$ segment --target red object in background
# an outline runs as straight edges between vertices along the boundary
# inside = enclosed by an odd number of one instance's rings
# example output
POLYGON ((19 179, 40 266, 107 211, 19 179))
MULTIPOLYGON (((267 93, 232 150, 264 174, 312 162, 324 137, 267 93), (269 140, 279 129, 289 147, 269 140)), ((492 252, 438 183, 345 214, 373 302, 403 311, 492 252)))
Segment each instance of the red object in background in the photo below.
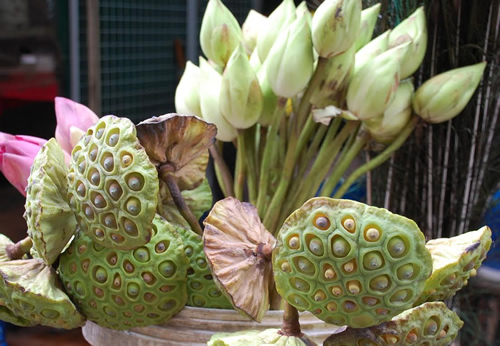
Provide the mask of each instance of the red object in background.
POLYGON ((54 74, 50 72, 24 72, 22 73, 17 71, 12 73, 11 73, 4 79, 0 79, 0 116, 6 109, 20 106, 28 102, 53 102, 58 93, 58 82, 54 74))

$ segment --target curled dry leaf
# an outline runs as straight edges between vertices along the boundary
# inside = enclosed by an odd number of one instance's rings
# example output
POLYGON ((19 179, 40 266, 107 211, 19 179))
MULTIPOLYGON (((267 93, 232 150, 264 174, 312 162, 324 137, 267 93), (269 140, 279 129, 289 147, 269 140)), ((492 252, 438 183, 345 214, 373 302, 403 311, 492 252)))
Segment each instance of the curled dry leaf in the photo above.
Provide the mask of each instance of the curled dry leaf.
POLYGON ((259 323, 269 306, 269 289, 272 279, 271 254, 276 242, 273 236, 265 228, 259 219, 257 210, 253 205, 241 202, 234 198, 230 197, 216 203, 204 222, 205 228, 203 237, 204 243, 204 250, 212 270, 215 279, 224 294, 229 298, 236 310, 240 311, 259 323))
POLYGON ((159 168, 168 165, 169 172, 178 172, 182 169, 184 171, 182 175, 187 177, 184 182, 186 187, 179 183, 181 190, 186 189, 192 189, 196 187, 204 180, 206 165, 208 161, 208 147, 213 143, 217 130, 215 125, 206 122, 195 116, 187 116, 174 113, 170 113, 157 117, 153 117, 142 122, 136 126, 138 138, 145 149, 152 163, 159 168), (197 160, 198 156, 203 156, 203 158, 197 160), (186 167, 193 164, 192 168, 186 167))

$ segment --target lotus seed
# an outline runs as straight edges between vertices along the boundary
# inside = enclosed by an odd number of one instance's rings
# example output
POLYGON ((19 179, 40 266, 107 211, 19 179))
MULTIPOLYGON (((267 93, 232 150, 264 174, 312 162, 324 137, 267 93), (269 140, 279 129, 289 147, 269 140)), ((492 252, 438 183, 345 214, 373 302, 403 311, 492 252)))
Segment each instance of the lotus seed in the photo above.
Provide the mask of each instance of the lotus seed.
POLYGON ((411 330, 406 337, 406 341, 409 343, 415 343, 418 339, 417 332, 415 330, 411 330))
POLYGON ((473 260, 468 263, 468 264, 463 267, 463 271, 466 272, 474 268, 475 263, 474 263, 475 261, 473 260))
POLYGON ((337 286, 335 286, 331 288, 331 291, 334 296, 338 296, 342 295, 343 291, 341 287, 337 286))
POLYGON ((104 218, 104 223, 107 227, 112 228, 116 228, 116 221, 113 215, 111 214, 107 214, 104 218))
POLYGON ((98 194, 97 194, 94 199, 94 205, 98 208, 103 208, 107 205, 105 200, 102 195, 98 194))
POLYGON ((104 296, 104 291, 102 289, 98 287, 94 287, 94 292, 97 296, 101 297, 104 296))
POLYGON ((198 258, 200 259, 197 259, 197 265, 201 268, 206 268, 207 264, 206 260, 202 258, 198 258))
POLYGON ((377 304, 378 303, 378 299, 377 299, 373 297, 365 297, 364 296, 363 301, 366 305, 373 306, 377 304))
POLYGON ((160 291, 164 293, 172 291, 175 288, 173 287, 168 285, 164 285, 160 287, 160 291))
MULTIPOLYGON (((167 247, 165 244, 166 243, 161 242, 156 245, 155 249, 157 253, 161 253, 165 251, 167 247)), ((186 254, 189 258, 190 256, 189 254, 189 256, 186 254)), ((191 250, 192 252, 192 247, 191 250)), ((188 248, 190 248, 189 246, 188 248)))
POLYGON ((395 302, 404 302, 408 295, 408 292, 405 290, 400 290, 393 294, 393 295, 390 300, 390 301, 394 303, 395 302))
POLYGON ((322 291, 320 290, 319 292, 318 290, 314 296, 314 300, 317 301, 321 301, 325 299, 326 299, 326 294, 322 291))
POLYGON ((128 167, 132 162, 132 156, 128 154, 124 154, 126 155, 123 155, 122 160, 122 164, 124 167, 128 167))
POLYGON ((386 315, 390 312, 386 309, 377 309, 375 310, 378 315, 386 315))
POLYGON ((354 219, 350 218, 346 218, 342 223, 345 229, 351 233, 353 233, 355 230, 355 223, 354 219))
POLYGON ((389 344, 396 344, 399 340, 396 336, 392 335, 384 335, 383 337, 385 341, 389 344))
POLYGON ((112 253, 111 256, 108 257, 108 263, 111 265, 115 265, 117 262, 117 258, 116 254, 112 253))
POLYGON ((100 181, 100 175, 98 171, 94 171, 91 175, 91 176, 90 180, 92 184, 96 186, 99 185, 100 181))
POLYGON ((328 303, 326 307, 328 311, 332 312, 337 310, 337 306, 336 303, 332 302, 331 302, 329 303, 328 303))
POLYGON ((124 300, 121 297, 114 295, 112 297, 116 304, 117 303, 119 305, 123 305, 125 304, 124 300))
POLYGON ((352 294, 358 294, 361 290, 361 286, 359 282, 357 281, 349 281, 347 284, 348 291, 352 294))
POLYGON ((172 277, 176 271, 176 267, 174 263, 170 261, 163 261, 159 266, 159 270, 161 274, 167 278, 172 277))
POLYGON ((156 282, 156 278, 155 277, 152 273, 146 272, 142 274, 142 277, 145 283, 150 285, 155 283, 156 282))
POLYGON ((135 198, 132 198, 128 200, 126 205, 127 211, 131 214, 135 216, 139 214, 141 210, 140 200, 139 202, 139 200, 135 198))
POLYGON ((472 269, 470 272, 470 276, 473 277, 477 276, 477 271, 476 269, 472 269))
POLYGON ((60 314, 60 313, 54 310, 50 309, 43 309, 40 314, 47 318, 51 319, 55 319, 59 318, 60 314))
POLYGON ((98 228, 97 227, 94 231, 94 235, 95 234, 97 238, 103 238, 104 236, 104 231, 98 228))
POLYGON ((375 241, 379 239, 380 235, 380 233, 378 229, 374 228, 369 228, 366 232, 366 239, 369 241, 375 241))
POLYGON ((283 262, 281 265, 281 270, 285 272, 291 272, 291 268, 289 263, 287 262, 283 262))
POLYGON ((378 253, 376 252, 372 252, 365 255, 363 261, 363 266, 368 270, 374 270, 379 268, 382 266, 383 262, 382 256, 378 253))
POLYGON ((101 283, 105 283, 107 280, 107 272, 104 268, 100 267, 96 268, 94 277, 97 282, 101 283))
POLYGON ((414 274, 414 270, 413 265, 409 264, 406 264, 397 269, 397 275, 398 279, 403 280, 407 280, 412 278, 414 274))
POLYGON ((198 281, 192 281, 191 283, 191 287, 196 290, 198 290, 202 288, 202 284, 198 281))
POLYGON ((209 295, 216 298, 221 296, 222 293, 221 293, 219 289, 215 288, 212 288, 211 290, 210 288, 209 295))
POLYGON ((127 287, 127 292, 129 296, 133 296, 134 297, 138 295, 140 291, 140 288, 138 284, 134 283, 129 283, 127 287))
POLYGON ((349 244, 345 239, 338 237, 338 238, 334 240, 332 248, 333 252, 336 257, 344 257, 350 252, 351 248, 349 244))
POLYGON ((85 273, 87 273, 89 266, 90 262, 91 261, 87 259, 83 261, 82 261, 81 265, 82 269, 85 273))
POLYGON ((112 233, 111 234, 111 239, 116 243, 121 243, 126 240, 125 239, 124 237, 118 234, 112 233))
POLYGON ((331 268, 327 269, 324 273, 324 275, 325 279, 329 280, 333 279, 336 275, 335 271, 332 269, 331 268))
POLYGON ((330 227, 330 223, 329 219, 326 216, 320 215, 315 218, 314 224, 318 229, 322 230, 326 230, 330 227))
POLYGON ((315 272, 315 268, 313 264, 308 260, 306 258, 300 257, 297 262, 299 268, 301 272, 308 273, 313 273, 315 272))
POLYGON ((119 135, 115 133, 116 134, 112 134, 109 138, 108 143, 111 147, 113 147, 117 144, 119 139, 119 135))
MULTIPOLYGON (((193 255, 194 251, 192 247, 190 246, 186 246, 185 249, 185 254, 187 257, 191 257, 193 255)), ((158 248, 159 243, 157 246, 158 248)))
POLYGON ((150 259, 149 252, 147 248, 143 247, 138 247, 140 248, 135 249, 133 253, 135 259, 139 262, 148 262, 150 259))
POLYGON ((296 236, 292 236, 294 237, 291 237, 288 244, 291 249, 298 249, 299 247, 299 238, 296 236))
POLYGON ((148 292, 144 294, 144 298, 146 301, 151 302, 155 300, 156 300, 157 297, 153 294, 148 292))
POLYGON ((89 145, 87 144, 89 143, 91 139, 90 135, 86 135, 88 136, 85 136, 84 143, 85 145, 89 145))
POLYGON ((438 323, 433 319, 435 318, 430 318, 426 323, 423 331, 424 335, 429 336, 436 334, 436 333, 438 329, 438 323))
POLYGON ((80 183, 77 188, 77 193, 82 197, 86 196, 85 195, 86 189, 85 190, 85 185, 82 183, 80 183))
POLYGON ((121 279, 119 275, 120 274, 116 274, 116 275, 113 281, 113 286, 116 288, 120 288, 121 286, 121 279))
POLYGON ((79 254, 83 254, 87 249, 87 246, 85 245, 81 245, 80 247, 79 245, 78 252, 79 254))
POLYGON ((323 244, 321 240, 317 238, 315 238, 311 240, 309 244, 309 249, 313 254, 318 256, 322 256, 324 252, 323 244))
POLYGON ((295 278, 294 283, 294 285, 297 290, 305 292, 309 291, 310 287, 310 285, 305 281, 301 279, 297 278, 295 278))
POLYGON ((104 169, 109 172, 111 172, 114 168, 114 160, 112 156, 109 156, 105 158, 103 162, 104 169))
POLYGON ((143 186, 142 185, 141 179, 135 176, 131 176, 130 178, 129 176, 127 183, 130 189, 136 191, 137 191, 141 190, 143 186))
POLYGON ((91 161, 95 161, 96 160, 98 151, 97 148, 95 148, 90 151, 89 157, 91 161))
POLYGON ((109 188, 109 192, 111 196, 115 201, 119 199, 121 196, 123 192, 120 185, 117 183, 115 182, 111 184, 109 188))
POLYGON ((388 249, 391 256, 396 257, 400 257, 404 254, 406 247, 404 242, 402 238, 398 237, 394 237, 389 241, 388 245, 388 249))
POLYGON ((355 310, 357 306, 356 303, 355 303, 351 301, 345 301, 343 305, 345 311, 350 312, 355 310))
POLYGON ((355 263, 351 262, 346 262, 348 263, 345 263, 343 267, 345 272, 350 273, 354 271, 355 269, 355 263))
POLYGON ((447 333, 446 330, 442 329, 444 330, 441 330, 439 334, 437 340, 438 338, 438 340, 443 338, 446 337, 447 333))
POLYGON ((100 139, 102 136, 104 132, 104 128, 101 128, 97 130, 96 135, 95 135, 97 139, 100 139))
POLYGON ((370 283, 370 287, 374 290, 382 290, 386 289, 389 285, 389 280, 387 276, 381 276, 374 278, 370 283))
POLYGON ((81 174, 83 174, 85 170, 86 167, 86 163, 87 162, 83 161, 78 165, 78 169, 81 174))
POLYGON ((85 214, 87 218, 92 220, 94 217, 94 213, 90 206, 86 206, 85 210, 85 214))
POLYGON ((124 268, 127 273, 133 273, 135 269, 134 265, 127 260, 124 264, 124 268))
POLYGON ((448 286, 448 285, 452 285, 456 280, 456 276, 455 274, 451 274, 445 278, 441 283, 441 285, 448 286))

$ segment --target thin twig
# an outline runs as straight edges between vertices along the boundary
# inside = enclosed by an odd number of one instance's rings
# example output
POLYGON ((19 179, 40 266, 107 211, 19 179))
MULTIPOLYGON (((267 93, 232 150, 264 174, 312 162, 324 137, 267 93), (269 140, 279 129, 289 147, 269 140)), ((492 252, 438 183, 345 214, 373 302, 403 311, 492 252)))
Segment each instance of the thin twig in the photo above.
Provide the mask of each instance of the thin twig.
MULTIPOLYGON (((224 187, 223 191, 224 191, 226 197, 234 197, 233 182, 232 176, 229 169, 227 165, 215 144, 212 144, 209 148, 210 153, 220 173, 220 177, 223 180, 218 179, 219 181, 219 185, 224 187)), ((217 177, 219 178, 219 174, 217 177)))

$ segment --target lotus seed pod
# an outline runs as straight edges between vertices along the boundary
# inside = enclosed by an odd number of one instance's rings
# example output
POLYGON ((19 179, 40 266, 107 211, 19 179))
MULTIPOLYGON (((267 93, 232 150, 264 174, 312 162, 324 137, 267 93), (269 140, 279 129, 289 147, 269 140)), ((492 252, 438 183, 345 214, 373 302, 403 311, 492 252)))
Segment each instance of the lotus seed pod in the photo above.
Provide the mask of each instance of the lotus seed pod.
POLYGON ((298 337, 282 335, 279 329, 267 329, 263 331, 248 330, 232 333, 217 333, 213 335, 207 343, 208 346, 249 346, 270 345, 293 346, 315 346, 317 345, 312 338, 304 334, 302 336, 298 337))
POLYGON ((151 237, 151 223, 155 215, 159 189, 157 169, 150 161, 146 152, 137 139, 135 126, 129 119, 106 115, 90 128, 73 150, 69 173, 68 193, 70 206, 75 212, 82 231, 95 242, 106 247, 114 247, 118 249, 132 249, 147 243, 151 237))
POLYGON ((27 220, 28 234, 33 241, 33 246, 36 253, 47 265, 51 265, 58 257, 77 229, 77 220, 68 203, 67 188, 67 181, 68 171, 65 161, 64 151, 53 137, 40 149, 33 162, 27 188, 24 218, 27 220))
POLYGON ((106 248, 94 242, 82 232, 78 232, 70 247, 60 258, 59 273, 67 293, 87 318, 101 326, 117 330, 125 330, 133 327, 157 324, 167 321, 184 307, 187 299, 187 270, 189 266, 184 250, 182 239, 177 232, 177 228, 157 215, 152 222, 153 234, 150 242, 131 251, 106 248))
POLYGON ((273 264, 276 287, 280 295, 299 310, 308 310, 326 322, 338 325, 347 325, 354 328, 363 328, 387 321, 397 314, 411 307, 420 295, 430 274, 432 265, 430 253, 425 247, 425 239, 415 222, 383 209, 368 206, 359 202, 326 198, 313 198, 292 214, 285 222, 278 235, 278 243, 273 253, 273 264), (319 251, 310 249, 324 249, 319 251))
POLYGON ((34 326, 37 324, 33 321, 31 321, 22 317, 20 317, 14 314, 11 310, 4 306, 0 306, 0 320, 4 322, 10 323, 21 327, 29 327, 34 326))
POLYGON ((426 245, 432 256, 433 264, 433 270, 431 275, 426 282, 424 291, 416 303, 417 305, 427 301, 445 300, 454 296, 458 290, 460 290, 481 264, 486 257, 486 253, 490 249, 492 242, 491 236, 492 234, 489 227, 485 226, 478 230, 465 233, 461 235, 450 238, 444 238, 429 240, 426 245))
POLYGON ((434 345, 438 346, 443 345, 449 345, 456 337, 463 323, 455 312, 448 309, 444 303, 440 302, 433 302, 424 304, 406 311, 394 317, 392 320, 373 327, 358 329, 348 328, 327 338, 324 343, 325 346, 358 345, 381 345, 385 346, 394 345, 434 345))
POLYGON ((195 188, 201 184, 205 177, 205 173, 208 160, 208 147, 214 142, 214 138, 217 131, 216 126, 208 123, 197 117, 193 116, 184 116, 174 113, 170 113, 157 117, 153 117, 141 122, 136 126, 137 136, 141 144, 148 155, 150 160, 160 171, 164 168, 168 168, 168 173, 174 175, 181 190, 190 190, 195 188))
MULTIPOLYGON (((207 178, 205 179, 201 185, 192 190, 185 190, 181 191, 182 196, 187 205, 197 219, 200 219, 204 213, 210 209, 212 205, 212 192, 207 178)), ((175 204, 168 190, 161 181, 160 184, 160 194, 164 197, 162 198, 163 208, 163 217, 171 223, 181 226, 185 228, 190 228, 188 223, 180 213, 175 204)))
POLYGON ((225 295, 223 295, 214 281, 205 253, 203 251, 203 242, 201 237, 195 233, 185 228, 179 227, 178 232, 183 240, 184 244, 185 254, 189 261, 190 266, 187 272, 187 292, 188 296, 186 305, 197 307, 225 309, 232 309, 232 305, 225 295))
MULTIPOLYGON (((230 197, 216 203, 207 217, 204 221, 205 229, 203 235, 204 249, 215 280, 221 290, 230 300, 234 308, 256 321, 260 322, 269 305, 269 286, 272 279, 271 252, 275 245, 276 240, 265 228, 261 222, 255 207, 248 203, 243 203, 234 198, 230 197)), ((297 281, 296 285, 303 287, 304 281, 297 281)), ((279 266, 286 269, 286 265, 281 261, 279 266)))
POLYGON ((31 323, 57 328, 70 329, 80 327, 85 323, 85 317, 79 313, 65 292, 61 290, 59 281, 56 272, 51 266, 47 266, 43 261, 36 259, 31 259, 27 260, 17 260, 6 262, 0 262, 0 274, 3 278, 2 285, 2 304, 20 318, 21 324, 27 320, 31 323))

